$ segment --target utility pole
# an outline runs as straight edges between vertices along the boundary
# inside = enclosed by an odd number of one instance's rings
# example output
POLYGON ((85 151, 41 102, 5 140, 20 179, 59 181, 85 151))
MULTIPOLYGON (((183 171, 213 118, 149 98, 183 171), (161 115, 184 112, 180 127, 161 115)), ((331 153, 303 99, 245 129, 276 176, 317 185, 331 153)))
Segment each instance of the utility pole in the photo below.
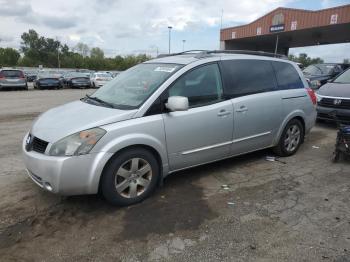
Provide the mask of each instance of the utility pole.
POLYGON ((60 69, 60 59, 59 48, 58 37, 56 37, 57 45, 57 57, 58 65, 58 69, 60 69))
POLYGON ((169 55, 171 52, 171 32, 172 26, 168 26, 169 32, 169 55))
POLYGON ((274 54, 276 55, 278 51, 279 37, 278 33, 276 36, 276 41, 275 50, 274 54))
POLYGON ((183 46, 183 50, 182 50, 184 53, 185 49, 185 44, 186 40, 182 40, 183 46))

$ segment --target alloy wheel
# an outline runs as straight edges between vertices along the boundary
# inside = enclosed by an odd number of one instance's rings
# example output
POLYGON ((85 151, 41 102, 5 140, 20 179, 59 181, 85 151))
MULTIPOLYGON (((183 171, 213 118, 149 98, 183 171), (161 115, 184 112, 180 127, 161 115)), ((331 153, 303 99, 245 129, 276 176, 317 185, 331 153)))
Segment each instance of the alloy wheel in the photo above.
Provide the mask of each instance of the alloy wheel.
POLYGON ((151 182, 152 176, 152 168, 150 164, 145 160, 141 158, 133 158, 126 161, 120 166, 115 175, 115 187, 117 192, 122 196, 126 198, 134 198, 139 196, 145 192, 149 186, 151 182))
POLYGON ((285 136, 284 143, 285 149, 289 152, 293 152, 298 146, 300 142, 301 136, 301 131, 298 125, 291 125, 288 129, 285 136))

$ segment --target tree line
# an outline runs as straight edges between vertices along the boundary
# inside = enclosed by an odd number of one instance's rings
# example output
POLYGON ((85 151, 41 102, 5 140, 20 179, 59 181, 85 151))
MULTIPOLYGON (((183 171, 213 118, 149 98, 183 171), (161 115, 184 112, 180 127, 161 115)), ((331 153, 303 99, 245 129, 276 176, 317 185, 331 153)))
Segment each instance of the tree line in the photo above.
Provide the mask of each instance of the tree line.
MULTIPOLYGON (((118 55, 112 58, 110 57, 105 57, 103 50, 98 47, 91 48, 87 45, 83 43, 78 43, 75 47, 71 48, 57 40, 52 38, 47 38, 39 35, 35 30, 31 29, 21 35, 21 44, 19 52, 18 50, 11 48, 0 48, 0 66, 21 66, 36 67, 40 65, 47 67, 55 68, 59 67, 66 68, 82 68, 94 70, 125 70, 137 64, 151 59, 152 58, 144 54, 122 56, 118 55)), ((302 52, 298 57, 292 54, 288 56, 289 60, 300 63, 305 67, 311 64, 321 63, 325 62, 320 58, 312 58, 302 52)), ((349 59, 344 59, 343 63, 349 63, 349 59)))
POLYGON ((103 50, 98 47, 88 48, 90 47, 83 43, 78 43, 75 47, 71 48, 57 40, 52 38, 47 38, 39 35, 36 31, 31 29, 21 35, 21 44, 19 52, 18 50, 11 48, 0 48, 0 66, 20 66, 37 67, 41 65, 45 67, 55 68, 59 67, 64 68, 82 68, 94 70, 125 70, 139 63, 149 60, 151 57, 144 54, 122 56, 118 55, 112 58, 110 57, 105 57, 103 50))

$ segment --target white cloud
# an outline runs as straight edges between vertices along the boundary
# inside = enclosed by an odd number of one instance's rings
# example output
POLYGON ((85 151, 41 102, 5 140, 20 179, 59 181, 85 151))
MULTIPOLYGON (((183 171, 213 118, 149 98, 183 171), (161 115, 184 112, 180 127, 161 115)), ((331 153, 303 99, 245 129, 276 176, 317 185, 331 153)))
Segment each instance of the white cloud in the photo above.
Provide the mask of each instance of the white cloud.
MULTIPOLYGON (((242 1, 224 0, 133 0, 92 0, 88 1, 80 0, 64 0, 58 1, 36 0, 0 0, 0 12, 1 36, 6 36, 8 41, 0 42, 1 46, 20 46, 20 34, 34 28, 40 35, 56 38, 72 47, 81 41, 91 46, 99 46, 109 55, 123 54, 145 50, 155 55, 156 50, 163 52, 167 51, 168 39, 168 26, 172 25, 172 44, 173 50, 178 51, 182 50, 182 39, 186 39, 186 48, 198 49, 202 48, 217 48, 219 44, 219 28, 223 9, 223 23, 224 27, 250 22, 280 6, 284 6, 296 0, 246 0, 242 1)), ((328 1, 323 1, 326 6, 328 1)))

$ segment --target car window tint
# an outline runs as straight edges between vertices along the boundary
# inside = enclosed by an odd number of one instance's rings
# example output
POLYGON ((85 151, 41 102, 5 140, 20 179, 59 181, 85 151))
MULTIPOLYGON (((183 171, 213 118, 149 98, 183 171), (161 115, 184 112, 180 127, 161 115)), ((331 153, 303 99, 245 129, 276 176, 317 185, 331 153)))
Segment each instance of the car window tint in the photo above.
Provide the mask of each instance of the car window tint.
POLYGON ((4 77, 14 78, 18 78, 22 76, 22 72, 17 70, 4 70, 1 72, 4 77))
POLYGON ((221 100, 222 96, 222 86, 220 72, 217 64, 211 64, 202 66, 186 73, 182 76, 172 85, 168 91, 168 96, 183 96, 189 98, 189 107, 196 107, 205 105, 217 102, 221 100))
POLYGON ((225 95, 231 98, 236 97, 258 93, 271 91, 275 89, 275 78, 273 70, 270 62, 261 60, 221 60, 221 66, 223 77, 225 91, 225 95))
POLYGON ((298 73, 294 67, 291 64, 282 62, 272 62, 276 75, 278 86, 280 90, 295 89, 300 88, 304 88, 304 86, 298 73))

